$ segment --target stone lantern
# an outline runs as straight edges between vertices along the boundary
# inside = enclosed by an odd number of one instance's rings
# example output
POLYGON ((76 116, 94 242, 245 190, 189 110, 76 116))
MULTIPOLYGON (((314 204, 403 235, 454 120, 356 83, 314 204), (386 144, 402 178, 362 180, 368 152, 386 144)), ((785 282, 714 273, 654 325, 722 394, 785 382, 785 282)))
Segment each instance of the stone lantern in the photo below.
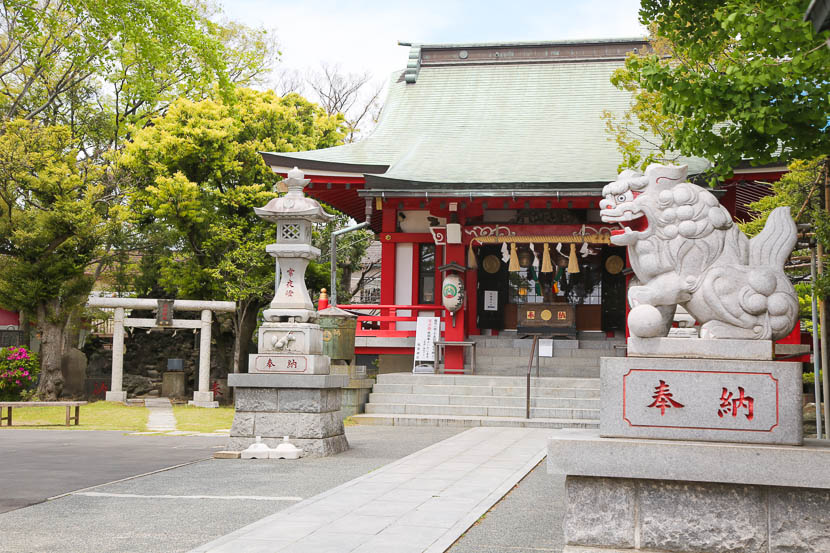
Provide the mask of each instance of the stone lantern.
POLYGON ((310 181, 302 178, 304 173, 296 168, 288 172, 288 177, 284 182, 288 190, 284 196, 273 199, 264 208, 255 208, 255 213, 261 218, 277 225, 276 243, 267 246, 266 251, 279 260, 281 273, 278 289, 269 309, 264 312, 265 320, 269 322, 308 322, 317 320, 317 314, 305 285, 304 276, 309 261, 319 258, 320 250, 311 245, 312 233, 312 224, 316 222, 325 223, 331 221, 335 216, 325 212, 318 202, 304 196, 303 189, 310 181))
POLYGON ((305 272, 309 261, 319 258, 320 251, 311 245, 313 222, 329 222, 334 216, 326 213, 317 201, 304 196, 303 189, 310 181, 303 178, 303 173, 295 167, 284 182, 289 191, 283 196, 272 200, 262 208, 254 208, 260 218, 277 225, 276 243, 267 246, 266 251, 278 260, 280 269, 279 285, 269 308, 264 311, 264 320, 258 333, 258 353, 249 355, 249 373, 229 375, 229 385, 235 388, 235 414, 230 436, 229 450, 243 450, 261 437, 265 445, 276 446, 286 435, 309 456, 323 456, 338 453, 348 448, 342 422, 341 409, 342 388, 348 384, 348 375, 330 375, 330 358, 323 354, 322 332, 317 322, 318 316, 305 285, 305 272))
POLYGON ((267 246, 266 251, 278 260, 280 269, 279 285, 269 308, 264 311, 264 321, 259 330, 258 354, 250 355, 249 372, 264 373, 316 374, 329 374, 329 358, 322 355, 322 336, 320 328, 316 323, 318 316, 305 284, 305 274, 309 261, 319 258, 320 250, 311 245, 313 222, 329 222, 334 216, 326 213, 317 201, 304 196, 303 189, 310 181, 302 178, 304 174, 296 168, 289 172, 285 181, 288 191, 284 196, 273 199, 264 208, 255 208, 255 213, 261 218, 277 225, 276 242, 267 246))

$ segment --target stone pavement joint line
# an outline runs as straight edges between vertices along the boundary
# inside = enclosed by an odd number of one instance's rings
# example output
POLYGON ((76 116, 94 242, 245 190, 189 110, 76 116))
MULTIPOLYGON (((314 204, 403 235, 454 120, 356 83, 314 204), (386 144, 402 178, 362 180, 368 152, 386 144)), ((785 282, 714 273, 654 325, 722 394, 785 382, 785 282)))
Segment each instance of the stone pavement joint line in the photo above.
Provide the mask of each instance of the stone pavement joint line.
POLYGON ((139 498, 144 499, 148 498, 155 499, 203 499, 226 500, 238 500, 275 501, 301 501, 302 497, 292 496, 253 496, 249 495, 235 496, 194 495, 144 494, 117 493, 95 492, 74 492, 68 495, 78 496, 112 498, 139 498))
POLYGON ((145 400, 145 405, 149 410, 149 416, 147 426, 147 430, 153 432, 161 432, 176 431, 176 421, 170 400, 166 398, 149 398, 145 400))
POLYGON ((363 476, 308 499, 193 550, 191 553, 236 553, 241 552, 318 553, 322 552, 343 553, 443 553, 471 526, 544 458, 550 429, 478 427, 449 438, 363 476))

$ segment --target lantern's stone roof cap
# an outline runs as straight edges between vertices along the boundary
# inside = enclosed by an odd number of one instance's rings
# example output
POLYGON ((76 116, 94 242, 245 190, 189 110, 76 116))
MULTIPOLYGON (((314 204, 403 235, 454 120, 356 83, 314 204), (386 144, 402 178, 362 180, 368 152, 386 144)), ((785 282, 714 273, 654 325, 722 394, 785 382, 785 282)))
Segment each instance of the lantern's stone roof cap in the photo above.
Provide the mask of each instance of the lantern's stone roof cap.
POLYGON ((287 193, 283 196, 273 199, 262 208, 254 208, 256 215, 265 220, 274 223, 280 220, 292 218, 320 222, 327 222, 332 220, 335 216, 326 212, 317 201, 303 194, 303 188, 311 181, 303 178, 303 172, 296 168, 288 172, 288 177, 284 182, 288 189, 287 193))

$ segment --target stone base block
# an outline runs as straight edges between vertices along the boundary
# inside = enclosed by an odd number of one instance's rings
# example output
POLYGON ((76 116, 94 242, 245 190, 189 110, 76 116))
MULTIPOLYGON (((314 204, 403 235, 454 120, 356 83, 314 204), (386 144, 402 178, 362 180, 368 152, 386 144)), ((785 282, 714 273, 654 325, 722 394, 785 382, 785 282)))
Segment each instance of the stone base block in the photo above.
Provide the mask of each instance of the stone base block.
POLYGON ((548 473, 557 477, 565 476, 567 495, 565 527, 566 553, 617 553, 643 550, 670 553, 804 553, 830 550, 830 476, 824 468, 830 463, 830 442, 808 439, 803 447, 793 446, 687 442, 614 438, 600 438, 595 430, 556 430, 548 443, 548 473))
POLYGON ((219 406, 218 401, 201 401, 191 400, 187 402, 189 406, 199 407, 206 408, 218 408, 219 406))
POLYGON ((276 373, 281 374, 312 375, 328 375, 330 371, 330 357, 323 355, 317 355, 294 353, 258 353, 249 355, 249 373, 262 374, 276 373))
POLYGON ((627 352, 629 357, 665 357, 695 359, 715 359, 772 360, 774 343, 770 340, 708 339, 677 337, 644 338, 630 337, 627 343, 627 352))
MULTIPOLYGON (((344 434, 325 438, 311 439, 296 439, 292 437, 291 442, 299 448, 303 450, 303 458, 308 457, 322 457, 334 455, 341 453, 349 449, 349 444, 344 434)), ((229 441, 227 449, 233 451, 242 451, 255 442, 256 438, 246 437, 236 437, 232 436, 229 441)), ((278 444, 282 442, 282 438, 270 438, 262 437, 262 442, 274 449, 278 444)))
POLYGON ((292 443, 304 450, 306 456, 323 456, 336 454, 348 448, 348 443, 345 438, 341 410, 342 386, 346 384, 347 376, 336 377, 317 375, 300 376, 294 375, 232 375, 245 378, 231 379, 235 387, 235 411, 228 450, 243 450, 259 436, 270 447, 276 447, 284 436, 289 436, 292 443), (288 384, 296 387, 257 386, 266 382, 288 384), (305 384, 310 387, 298 387, 305 384))
POLYGON ((126 391, 107 391, 105 395, 105 400, 115 402, 126 403, 127 399, 127 395, 126 391))
POLYGON ((235 388, 235 407, 238 412, 272 412, 295 413, 321 413, 337 411, 341 408, 341 401, 342 389, 338 388, 328 389, 313 388, 309 389, 285 388, 281 389, 271 388, 235 388))
POLYGON ((162 374, 162 388, 161 392, 163 397, 174 398, 183 398, 186 394, 186 374, 182 371, 168 371, 162 374))
POLYGON ((258 337, 258 353, 281 353, 322 354, 322 332, 319 325, 310 323, 277 323, 265 322, 260 327, 258 337))
POLYGON ((668 553, 810 553, 830 550, 830 490, 824 490, 659 480, 639 480, 569 476, 566 480, 568 506, 564 527, 568 551, 576 552, 593 551, 605 553, 621 551, 656 551, 668 553))
MULTIPOLYGON (((601 383, 600 435, 608 437, 624 437, 752 443, 787 444, 802 444, 803 430, 801 363, 790 362, 712 359, 684 359, 664 357, 603 357, 601 361, 601 383)), ((701 340, 701 342, 723 342, 719 340, 701 340)))

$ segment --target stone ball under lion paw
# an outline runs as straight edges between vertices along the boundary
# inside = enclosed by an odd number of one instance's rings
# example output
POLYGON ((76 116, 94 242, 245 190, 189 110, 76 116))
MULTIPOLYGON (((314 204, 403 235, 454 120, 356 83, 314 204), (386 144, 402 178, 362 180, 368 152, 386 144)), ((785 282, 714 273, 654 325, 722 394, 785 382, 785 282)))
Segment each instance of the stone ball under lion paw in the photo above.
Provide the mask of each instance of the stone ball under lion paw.
POLYGON ((645 304, 641 304, 631 309, 628 319, 629 331, 634 336, 642 338, 648 338, 661 336, 664 332, 664 325, 663 318, 659 310, 654 306, 645 304))

